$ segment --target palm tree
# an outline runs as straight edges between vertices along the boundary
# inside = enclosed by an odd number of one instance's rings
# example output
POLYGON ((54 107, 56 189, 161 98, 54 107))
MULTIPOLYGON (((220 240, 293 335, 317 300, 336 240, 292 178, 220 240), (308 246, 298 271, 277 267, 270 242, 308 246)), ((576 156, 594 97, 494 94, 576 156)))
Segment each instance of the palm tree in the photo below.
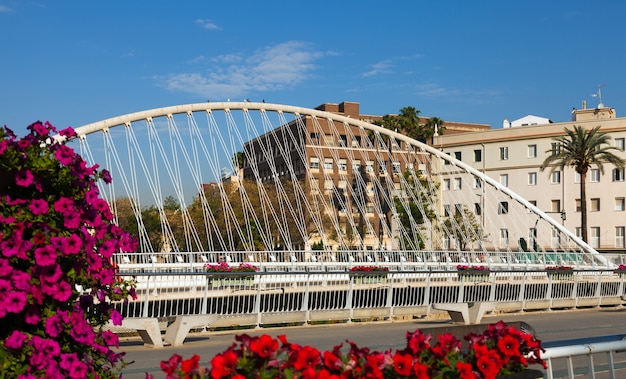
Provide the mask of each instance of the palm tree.
POLYGON ((591 166, 597 166, 601 174, 603 174, 603 163, 607 162, 616 166, 616 168, 623 169, 625 165, 623 160, 612 152, 612 150, 623 151, 615 146, 608 145, 611 138, 607 133, 599 131, 600 125, 588 131, 581 126, 574 126, 572 130, 565 128, 566 135, 560 136, 553 139, 559 143, 560 148, 556 150, 550 149, 545 152, 551 154, 545 159, 540 168, 541 172, 550 165, 550 173, 553 173, 557 167, 562 169, 566 166, 572 166, 580 176, 581 229, 581 236, 583 241, 587 242, 587 217, 586 194, 586 174, 591 166))

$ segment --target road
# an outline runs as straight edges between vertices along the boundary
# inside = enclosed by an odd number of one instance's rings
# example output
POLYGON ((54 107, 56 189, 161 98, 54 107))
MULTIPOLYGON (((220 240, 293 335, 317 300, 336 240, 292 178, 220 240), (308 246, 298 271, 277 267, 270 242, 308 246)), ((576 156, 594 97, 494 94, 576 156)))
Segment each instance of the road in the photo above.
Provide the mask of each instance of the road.
MULTIPOLYGON (((172 354, 179 354, 185 359, 197 354, 201 356, 201 364, 207 365, 212 356, 224 350, 233 343, 235 334, 246 333, 252 335, 269 334, 273 336, 285 334, 290 342, 314 346, 321 350, 330 350, 334 346, 348 339, 360 346, 366 346, 374 350, 382 350, 400 348, 405 345, 405 335, 407 331, 452 325, 448 320, 418 320, 386 322, 352 323, 261 329, 193 334, 185 342, 184 346, 159 349, 145 348, 137 337, 121 341, 120 351, 126 351, 126 361, 135 361, 123 370, 124 379, 144 379, 146 372, 154 374, 156 378, 164 378, 159 368, 160 361, 168 359, 172 354)), ((538 338, 545 342, 569 339, 621 334, 626 334, 626 308, 598 308, 588 310, 560 311, 497 315, 488 315, 483 318, 482 323, 491 323, 501 320, 506 322, 523 321, 534 327, 538 338)))

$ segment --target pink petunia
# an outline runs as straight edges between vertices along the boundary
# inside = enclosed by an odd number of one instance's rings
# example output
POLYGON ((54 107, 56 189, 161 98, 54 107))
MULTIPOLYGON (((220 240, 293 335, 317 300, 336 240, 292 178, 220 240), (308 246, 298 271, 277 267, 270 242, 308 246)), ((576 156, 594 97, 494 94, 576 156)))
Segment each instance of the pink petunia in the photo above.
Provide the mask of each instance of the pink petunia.
POLYGON ((30 211, 31 210, 32 214, 36 216, 46 214, 48 211, 48 203, 46 200, 42 199, 34 199, 29 206, 30 211))
POLYGON ((65 214, 64 219, 64 226, 69 229, 75 229, 79 227, 81 221, 80 214, 77 212, 69 212, 65 214))
POLYGON ((64 129, 59 132, 60 135, 63 136, 67 138, 71 138, 77 136, 77 135, 74 129, 70 127, 67 127, 69 128, 64 129))
POLYGON ((63 353, 65 354, 61 354, 60 359, 60 364, 59 364, 62 369, 69 371, 74 363, 79 361, 76 353, 63 353))
POLYGON ((117 311, 118 310, 112 309, 110 314, 110 318, 113 324, 114 325, 118 326, 122 325, 123 318, 122 315, 117 311))
POLYGON ((59 145, 55 151, 55 155, 57 159, 60 163, 64 165, 68 165, 70 164, 75 160, 77 156, 73 149, 65 145, 59 145))
POLYGON ((11 282, 14 288, 20 291, 26 292, 26 293, 30 292, 31 284, 30 285, 31 276, 27 272, 23 272, 16 269, 11 277, 11 282))
POLYGON ((17 172, 15 176, 15 182, 18 186, 25 187, 29 187, 33 182, 34 177, 31 171, 29 170, 24 169, 17 172))
POLYGON ((35 261, 38 266, 47 266, 55 264, 58 255, 56 249, 51 245, 46 245, 35 249, 35 261))
POLYGON ((24 343, 27 339, 28 335, 22 332, 17 330, 13 330, 13 331, 9 337, 5 340, 5 346, 10 349, 21 349, 24 343))
POLYGON ((61 198, 57 200, 54 204, 54 208, 56 212, 63 214, 74 211, 74 202, 72 199, 65 197, 61 197, 61 198))
POLYGON ((12 313, 20 313, 24 308, 27 302, 27 298, 26 293, 19 291, 10 291, 4 298, 2 302, 2 306, 7 312, 12 313))
POLYGON ((54 291, 52 294, 53 299, 63 302, 69 300, 73 293, 70 284, 64 281, 59 282, 54 285, 53 284, 54 291))
POLYGON ((72 365, 69 371, 69 378, 76 379, 81 379, 87 377, 88 368, 86 364, 80 361, 75 361, 72 365))
POLYGON ((54 315, 49 317, 48 317, 45 322, 45 329, 46 335, 51 336, 49 337, 56 338, 62 332, 63 328, 63 324, 60 316, 58 315, 54 315))

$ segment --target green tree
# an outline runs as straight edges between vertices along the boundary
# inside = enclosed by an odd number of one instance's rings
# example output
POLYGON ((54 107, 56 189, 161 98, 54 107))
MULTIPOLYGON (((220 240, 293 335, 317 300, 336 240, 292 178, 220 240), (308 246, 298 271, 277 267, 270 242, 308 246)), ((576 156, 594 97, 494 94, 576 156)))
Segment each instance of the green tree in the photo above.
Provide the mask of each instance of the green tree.
POLYGON ((454 236, 459 246, 462 251, 466 250, 468 244, 472 244, 480 239, 484 240, 489 236, 484 234, 483 228, 478 220, 477 221, 476 215, 465 207, 463 209, 457 212, 451 217, 447 218, 443 224, 447 231, 454 236))
POLYGON ((399 222, 403 226, 404 232, 398 236, 400 247, 404 249, 424 248, 425 244, 423 240, 422 233, 415 227, 423 224, 428 220, 433 220, 436 216, 434 211, 429 206, 436 194, 428 190, 429 186, 426 182, 416 178, 414 174, 410 172, 404 172, 404 178, 408 184, 406 191, 411 193, 404 200, 394 196, 394 202, 399 222))
POLYGON ((583 241, 587 242, 587 215, 586 192, 586 175, 590 167, 597 166, 601 174, 604 174, 603 163, 609 163, 615 165, 617 168, 624 169, 624 160, 612 152, 616 150, 621 151, 620 149, 609 144, 611 137, 605 132, 599 132, 600 126, 595 127, 589 131, 581 126, 574 126, 572 130, 565 128, 566 135, 564 135, 553 138, 559 144, 559 148, 547 150, 548 155, 540 167, 542 171, 549 167, 552 174, 557 168, 563 169, 566 166, 573 167, 580 176, 581 227, 583 241))

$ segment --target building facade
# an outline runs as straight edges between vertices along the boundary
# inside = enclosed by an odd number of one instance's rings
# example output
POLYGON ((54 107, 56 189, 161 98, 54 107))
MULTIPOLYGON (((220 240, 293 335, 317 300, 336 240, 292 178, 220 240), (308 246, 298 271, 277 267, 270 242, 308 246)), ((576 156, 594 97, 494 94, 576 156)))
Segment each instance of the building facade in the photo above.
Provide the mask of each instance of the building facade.
MULTIPOLYGON (((611 143, 619 149, 615 154, 626 159, 625 147, 626 135, 626 118, 617 118, 615 110, 600 105, 596 108, 587 108, 584 102, 582 108, 572 110, 572 121, 553 123, 547 119, 545 124, 521 123, 525 126, 515 126, 515 121, 505 128, 438 136, 434 141, 434 146, 489 176, 518 194, 555 219, 560 220, 565 227, 580 237, 580 178, 573 168, 567 167, 550 173, 550 169, 539 170, 545 158, 559 148, 554 138, 565 134, 564 130, 579 126, 589 129, 599 126, 612 137, 611 143)), ((612 164, 604 164, 603 172, 597 167, 592 167, 587 175, 588 243, 598 251, 624 251, 626 222, 626 186, 624 182, 624 170, 615 168, 612 164)), ((483 199, 477 199, 476 209, 491 215, 498 213, 497 205, 483 208, 478 202, 483 199)), ((496 235, 502 231, 494 229, 487 232, 496 235)), ((532 121, 542 120, 534 117, 532 121)))
MULTIPOLYGON (((311 218, 316 213, 322 214, 325 218, 317 221, 324 227, 314 227, 315 220, 306 220, 313 225, 305 250, 320 242, 327 248, 364 250, 399 249, 397 220, 393 220, 390 209, 395 198, 401 195, 405 189, 401 189, 401 174, 430 171, 427 154, 401 142, 386 138, 353 125, 307 116, 292 121, 245 143, 241 177, 245 179, 265 183, 281 180, 285 181, 295 179, 305 184, 309 204, 319 205, 318 210, 311 210, 311 218)), ((384 116, 362 115, 357 102, 343 102, 339 104, 324 103, 315 109, 341 115, 370 123, 380 120, 384 116)), ((489 131, 489 125, 454 122, 445 122, 446 133, 452 134, 478 130, 489 131)))

